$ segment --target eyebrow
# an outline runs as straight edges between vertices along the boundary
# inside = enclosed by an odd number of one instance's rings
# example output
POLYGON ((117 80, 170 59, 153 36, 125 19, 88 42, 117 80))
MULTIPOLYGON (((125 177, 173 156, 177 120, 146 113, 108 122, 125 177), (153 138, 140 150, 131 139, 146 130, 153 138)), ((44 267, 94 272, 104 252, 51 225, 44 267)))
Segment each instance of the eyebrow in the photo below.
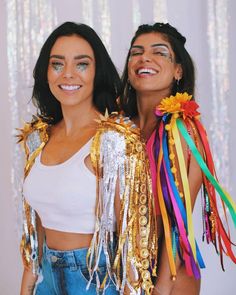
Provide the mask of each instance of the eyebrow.
MULTIPOLYGON (((167 47, 165 48, 169 49, 169 46, 166 44, 162 43, 158 43, 156 44, 152 44, 151 47, 154 48, 152 47, 162 46, 167 47)), ((144 49, 144 46, 138 45, 134 45, 130 48, 132 49, 135 48, 140 49, 144 49)))
POLYGON ((162 43, 159 43, 151 45, 151 47, 155 47, 160 46, 167 47, 165 48, 169 49, 169 46, 166 44, 162 43))
MULTIPOLYGON (((86 58, 90 58, 88 59, 93 60, 91 56, 87 55, 78 55, 73 58, 76 60, 86 58)), ((51 55, 50 58, 51 60, 51 58, 55 58, 65 60, 65 56, 61 55, 53 54, 55 55, 51 55)))

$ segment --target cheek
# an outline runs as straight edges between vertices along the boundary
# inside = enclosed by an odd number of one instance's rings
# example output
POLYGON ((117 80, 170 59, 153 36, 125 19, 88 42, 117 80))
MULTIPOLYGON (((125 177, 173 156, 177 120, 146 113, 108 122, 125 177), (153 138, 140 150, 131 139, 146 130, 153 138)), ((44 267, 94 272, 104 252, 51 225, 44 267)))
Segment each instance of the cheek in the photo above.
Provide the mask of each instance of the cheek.
POLYGON ((82 80, 89 82, 87 83, 92 83, 92 85, 94 84, 95 74, 95 70, 92 70, 92 69, 88 71, 84 71, 83 73, 79 73, 79 79, 84 79, 82 80))
POLYGON ((168 88, 171 89, 174 81, 174 76, 172 72, 166 72, 164 76, 163 74, 162 83, 164 84, 162 84, 163 86, 168 88))
POLYGON ((48 70, 47 75, 48 83, 50 83, 55 79, 54 74, 52 71, 53 70, 48 70))
POLYGON ((48 81, 54 82, 53 81, 55 80, 60 76, 62 71, 57 70, 59 71, 57 71, 53 69, 51 69, 49 68, 47 73, 48 81))
POLYGON ((51 92, 55 97, 55 95, 56 91, 57 93, 56 88, 52 82, 48 81, 48 85, 51 92))
POLYGON ((132 62, 129 62, 128 67, 128 78, 132 80, 133 76, 134 78, 135 73, 133 69, 133 65, 132 62))
POLYGON ((164 74, 166 78, 173 79, 175 75, 175 69, 172 67, 163 67, 164 70, 165 68, 164 74))
POLYGON ((90 79, 94 78, 95 74, 95 68, 93 67, 84 68, 80 67, 82 68, 76 68, 74 72, 74 74, 78 77, 82 77, 88 80, 89 79, 90 79))
POLYGON ((56 85, 55 83, 58 77, 57 76, 56 74, 51 71, 48 71, 47 77, 48 81, 48 85, 50 90, 54 96, 54 92, 56 91, 56 85))

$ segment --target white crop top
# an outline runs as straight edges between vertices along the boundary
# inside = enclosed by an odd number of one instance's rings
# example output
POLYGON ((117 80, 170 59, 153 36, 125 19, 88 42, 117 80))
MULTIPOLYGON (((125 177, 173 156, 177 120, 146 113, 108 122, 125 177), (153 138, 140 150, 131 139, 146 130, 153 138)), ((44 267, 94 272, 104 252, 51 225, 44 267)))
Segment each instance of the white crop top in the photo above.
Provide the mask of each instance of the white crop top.
MULTIPOLYGON (((33 166, 23 185, 23 193, 26 200, 38 214, 44 227, 47 228, 60 231, 78 233, 94 233, 95 225, 96 186, 96 177, 86 166, 84 160, 90 154, 91 139, 76 153, 69 159, 61 164, 50 166, 44 165, 40 162, 41 154, 37 157, 33 166)), ((114 222, 114 231, 115 229, 115 220, 114 222)))

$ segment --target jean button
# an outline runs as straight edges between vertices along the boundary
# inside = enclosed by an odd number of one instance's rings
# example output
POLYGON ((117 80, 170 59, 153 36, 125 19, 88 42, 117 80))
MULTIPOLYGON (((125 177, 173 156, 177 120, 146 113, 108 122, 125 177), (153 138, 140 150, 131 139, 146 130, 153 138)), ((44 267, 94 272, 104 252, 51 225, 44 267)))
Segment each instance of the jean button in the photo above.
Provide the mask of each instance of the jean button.
POLYGON ((57 257, 53 255, 52 257, 51 255, 51 262, 55 263, 58 259, 57 257))

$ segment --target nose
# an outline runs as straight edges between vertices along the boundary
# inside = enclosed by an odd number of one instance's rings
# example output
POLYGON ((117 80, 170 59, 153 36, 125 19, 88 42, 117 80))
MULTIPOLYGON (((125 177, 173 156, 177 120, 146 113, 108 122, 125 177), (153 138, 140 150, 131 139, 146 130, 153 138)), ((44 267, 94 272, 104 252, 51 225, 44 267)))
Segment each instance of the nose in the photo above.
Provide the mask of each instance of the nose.
POLYGON ((66 72, 64 75, 65 78, 71 78, 74 77, 70 74, 72 73, 66 72))
POLYGON ((68 65, 67 64, 64 70, 64 77, 67 78, 73 78, 73 70, 72 66, 68 65))
POLYGON ((150 54, 148 52, 144 52, 141 57, 142 57, 142 61, 146 62, 150 62, 152 60, 150 54))

